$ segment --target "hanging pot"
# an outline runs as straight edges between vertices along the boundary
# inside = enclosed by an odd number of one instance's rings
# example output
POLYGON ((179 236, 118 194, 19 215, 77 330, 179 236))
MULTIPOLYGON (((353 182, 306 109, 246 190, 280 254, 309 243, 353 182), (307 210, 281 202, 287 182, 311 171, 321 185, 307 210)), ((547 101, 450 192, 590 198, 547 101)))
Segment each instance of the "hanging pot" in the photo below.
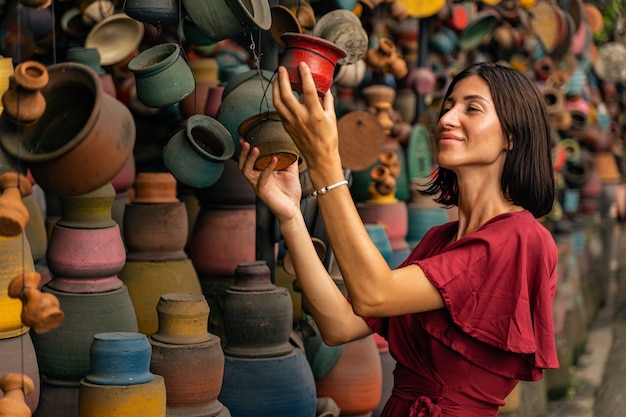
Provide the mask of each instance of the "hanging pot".
POLYGON ((303 29, 294 13, 284 5, 271 6, 272 24, 270 30, 273 39, 281 48, 285 48, 285 44, 280 35, 287 33, 303 33, 303 29))
POLYGON ((262 30, 268 30, 271 26, 271 14, 268 0, 207 0, 203 1, 193 0, 183 0, 183 4, 189 16, 205 36, 215 42, 230 38, 242 32, 247 28, 258 28, 262 30))
POLYGON ((174 24, 178 22, 180 13, 178 0, 125 0, 123 8, 124 12, 130 17, 138 21, 150 24, 156 26, 174 24))
POLYGON ((293 33, 284 33, 281 38, 285 45, 285 49, 280 64, 286 68, 289 75, 292 89, 298 93, 302 93, 302 85, 298 67, 300 62, 306 62, 310 68, 311 74, 317 89, 318 95, 323 96, 332 84, 336 64, 338 60, 346 56, 346 52, 331 42, 321 38, 307 34, 293 33))
POLYGON ((61 63, 48 67, 50 80, 42 91, 47 103, 46 110, 37 123, 18 129, 3 116, 0 119, 0 143, 8 153, 27 162, 35 180, 45 191, 58 195, 80 195, 96 189, 110 181, 122 168, 131 154, 135 141, 135 124, 129 109, 116 99, 103 92, 100 80, 95 72, 85 65, 74 63, 61 63))
POLYGON ((156 108, 165 107, 179 102, 194 91, 195 85, 194 75, 188 64, 180 55, 180 45, 173 43, 165 43, 156 45, 142 52, 128 63, 128 69, 133 72, 135 76, 137 96, 140 101, 147 106, 156 108))
POLYGON ((49 80, 49 76, 46 67, 42 64, 36 61, 26 61, 18 65, 10 78, 9 87, 2 96, 2 104, 4 108, 4 113, 15 123, 21 125, 27 125, 36 122, 44 112, 46 107, 46 101, 40 90, 45 87, 49 80))
POLYGON ((98 49, 101 57, 101 65, 108 66, 122 62, 136 51, 140 44, 143 38, 145 30, 143 23, 135 20, 123 13, 116 13, 106 18, 94 25, 88 33, 84 43, 84 47, 98 49))
POLYGON ((259 148, 259 156, 255 162, 254 168, 258 170, 264 170, 269 164, 274 156, 279 160, 274 169, 277 171, 284 170, 298 159, 299 151, 289 134, 285 130, 281 120, 277 112, 269 112, 255 115, 243 121, 238 130, 239 135, 253 146, 259 148))
POLYGON ((195 188, 202 188, 211 186, 219 179, 223 172, 224 161, 230 159, 234 154, 235 146, 231 135, 221 123, 211 117, 203 115, 193 115, 186 120, 186 128, 173 136, 163 149, 163 161, 168 170, 181 182, 195 188))
POLYGON ((360 20, 352 11, 341 9, 337 9, 325 14, 317 22, 311 33, 311 35, 325 39, 333 43, 347 54, 339 58, 337 62, 342 65, 355 63, 364 56, 368 48, 369 39, 367 33, 364 29, 360 20))

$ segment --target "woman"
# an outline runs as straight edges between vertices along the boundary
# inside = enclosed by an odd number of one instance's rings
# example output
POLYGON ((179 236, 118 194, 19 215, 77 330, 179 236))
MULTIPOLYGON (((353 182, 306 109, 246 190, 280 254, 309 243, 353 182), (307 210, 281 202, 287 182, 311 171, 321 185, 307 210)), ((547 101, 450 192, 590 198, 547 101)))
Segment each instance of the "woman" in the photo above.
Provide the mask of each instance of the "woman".
POLYGON ((459 220, 431 228, 404 263, 392 271, 369 238, 345 184, 338 148, 337 126, 332 95, 328 93, 320 102, 308 67, 302 63, 299 68, 304 91, 300 102, 293 95, 285 69, 280 67, 273 88, 274 103, 286 128, 305 158, 329 240, 346 285, 350 299, 344 298, 318 259, 300 209, 300 186, 296 164, 283 172, 273 172, 274 163, 261 172, 252 169, 259 152, 242 141, 239 166, 259 196, 275 215, 289 250, 303 294, 326 344, 339 345, 377 332, 386 338, 396 363, 393 389, 382 416, 430 416, 481 417, 494 416, 519 380, 540 380, 543 368, 558 368, 553 332, 551 307, 555 289, 556 247, 550 234, 535 218, 549 213, 555 196, 551 164, 551 131, 543 97, 531 81, 517 71, 485 62, 468 67, 454 78, 444 99, 436 130, 438 171, 426 192, 444 204, 458 206, 459 220))

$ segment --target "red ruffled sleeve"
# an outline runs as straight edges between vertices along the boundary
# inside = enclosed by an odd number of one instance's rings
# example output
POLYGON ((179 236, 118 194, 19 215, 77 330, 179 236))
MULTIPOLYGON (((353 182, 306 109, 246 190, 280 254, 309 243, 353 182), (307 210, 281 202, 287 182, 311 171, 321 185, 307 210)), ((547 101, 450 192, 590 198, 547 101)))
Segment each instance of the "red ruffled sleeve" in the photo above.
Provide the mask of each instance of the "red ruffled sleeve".
POLYGON ((556 288, 556 268, 558 251, 551 235, 528 211, 496 216, 475 232, 449 245, 445 246, 456 230, 457 223, 450 223, 431 229, 403 265, 415 263, 421 267, 432 284, 440 291, 447 308, 426 313, 422 322, 426 331, 446 345, 478 364, 497 373, 521 379, 535 380, 541 378, 541 368, 558 368, 552 317, 552 303, 556 288), (502 361, 495 361, 489 346, 515 354, 502 361))

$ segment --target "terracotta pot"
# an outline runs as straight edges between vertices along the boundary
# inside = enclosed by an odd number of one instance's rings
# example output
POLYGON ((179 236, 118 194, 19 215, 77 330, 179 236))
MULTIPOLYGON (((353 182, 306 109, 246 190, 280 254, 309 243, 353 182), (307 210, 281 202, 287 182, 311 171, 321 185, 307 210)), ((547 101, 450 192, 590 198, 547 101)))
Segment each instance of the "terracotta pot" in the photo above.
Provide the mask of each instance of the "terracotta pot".
POLYGON ((2 96, 3 113, 14 123, 21 125, 28 125, 34 123, 43 115, 46 108, 46 100, 41 91, 47 84, 49 80, 49 76, 46 67, 42 64, 36 61, 26 61, 18 65, 10 79, 9 87, 2 96))
POLYGON ((37 333, 45 333, 58 327, 64 319, 64 314, 59 307, 60 305, 58 299, 52 294, 40 292, 38 288, 40 284, 41 278, 39 273, 33 271, 16 276, 10 283, 8 287, 8 297, 20 299, 22 302, 22 309, 21 318, 23 323, 31 328, 37 333))
POLYGON ((346 56, 346 52, 331 42, 319 37, 305 34, 295 33, 284 33, 281 38, 285 45, 285 49, 279 64, 283 66, 287 69, 292 89, 298 93, 302 93, 302 86, 298 66, 300 62, 304 62, 308 64, 319 95, 323 97, 332 84, 336 65, 338 60, 346 56))
POLYGON ((239 358, 225 355, 225 359, 223 385, 218 399, 229 409, 233 416, 244 417, 309 417, 315 415, 316 405, 316 395, 314 378, 305 356, 300 349, 295 349, 290 353, 284 356, 265 358, 239 358))
POLYGON ((180 13, 179 6, 179 2, 175 0, 125 0, 123 7, 124 12, 130 17, 138 21, 150 24, 156 26, 174 24, 178 22, 180 13))
POLYGON ((147 383, 132 385, 103 385, 93 384, 81 379, 80 385, 79 406, 79 413, 81 417, 108 417, 112 415, 120 417, 134 417, 140 415, 146 417, 166 417, 166 389, 163 377, 155 374, 153 380, 147 383))
POLYGON ((145 106, 158 108, 166 107, 179 102, 194 91, 195 84, 194 75, 188 64, 180 55, 180 45, 173 43, 166 43, 153 46, 143 51, 129 62, 128 69, 134 73, 136 85, 137 97, 145 106))
POLYGON ((264 0, 229 0, 207 1, 200 2, 192 0, 184 0, 183 3, 191 19, 195 22, 202 33, 208 38, 215 42, 223 40, 234 36, 248 28, 259 28, 262 30, 268 30, 271 25, 271 15, 269 3, 264 0))
POLYGON ((134 185, 134 195, 132 199, 132 203, 148 204, 165 203, 176 203, 179 201, 176 195, 176 189, 177 185, 175 177, 171 173, 165 172, 141 172, 137 174, 134 185))
POLYGON ((0 188, 1 192, 0 199, 0 236, 14 237, 22 234, 29 220, 29 212, 23 202, 22 197, 28 195, 32 194, 32 186, 26 177, 16 172, 9 171, 0 175, 0 188))
POLYGON ((120 273, 119 276, 126 286, 134 308, 134 315, 137 321, 139 331, 150 336, 158 330, 158 313, 156 308, 162 294, 174 292, 187 292, 195 294, 202 294, 202 290, 197 273, 191 260, 187 259, 164 261, 127 261, 120 273))
POLYGON ((293 320, 292 315, 291 298, 287 289, 275 286, 270 280, 270 271, 264 260, 239 264, 235 271, 235 282, 226 292, 224 300, 224 311, 226 338, 225 354, 240 357, 276 357, 288 354, 294 349, 289 340, 293 320))
POLYGON ((235 150, 235 146, 233 138, 226 128, 218 121, 208 116, 202 115, 193 115, 187 119, 185 129, 178 132, 168 141, 163 150, 163 160, 166 167, 180 182, 195 188, 206 188, 218 181, 223 172, 224 161, 233 157, 235 150))
POLYGON ((35 389, 34 381, 29 376, 16 373, 12 373, 1 376, 0 380, 0 389, 5 394, 0 400, 0 414, 7 416, 18 417, 31 417, 31 410, 25 401, 25 397, 33 393, 35 389))
POLYGON ((94 190, 110 181, 121 169, 132 152, 135 141, 135 124, 129 109, 113 97, 103 93, 101 83, 95 72, 85 65, 74 63, 61 63, 48 67, 50 81, 42 91, 47 103, 46 110, 37 123, 17 129, 3 116, 0 120, 0 142, 8 153, 27 162, 35 180, 45 191, 61 196, 83 194, 94 190))
POLYGON ((274 169, 276 171, 284 170, 298 159, 299 151, 289 134, 285 130, 281 120, 277 112, 263 113, 255 115, 243 121, 238 129, 238 133, 242 137, 254 147, 258 148, 260 153, 253 167, 257 170, 264 170, 269 164, 274 156, 279 160, 274 169))

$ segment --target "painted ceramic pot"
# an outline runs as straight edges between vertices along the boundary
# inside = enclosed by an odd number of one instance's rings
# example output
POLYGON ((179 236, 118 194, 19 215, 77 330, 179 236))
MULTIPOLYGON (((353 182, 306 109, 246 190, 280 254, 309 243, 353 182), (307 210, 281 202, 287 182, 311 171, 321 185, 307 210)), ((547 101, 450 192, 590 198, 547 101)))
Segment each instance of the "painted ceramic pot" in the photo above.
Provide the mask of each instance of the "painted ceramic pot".
POLYGON ((130 17, 138 21, 157 26, 161 25, 176 24, 179 18, 179 2, 175 0, 126 0, 123 6, 124 12, 130 17))
POLYGON ((143 51, 129 62, 128 69, 134 73, 136 83, 137 97, 146 106, 159 108, 168 106, 179 102, 194 91, 195 81, 193 73, 186 61, 180 56, 180 45, 172 43, 165 43, 153 46, 143 51))
POLYGON ((206 37, 215 42, 230 38, 242 32, 247 28, 258 28, 262 30, 268 30, 271 25, 271 15, 269 3, 265 0, 207 0, 203 1, 191 0, 184 0, 183 4, 193 22, 195 22, 199 29, 206 37))
POLYGON ((280 64, 286 68, 288 73, 292 88, 295 92, 302 93, 302 86, 298 66, 300 62, 306 62, 309 67, 319 95, 323 96, 332 84, 336 65, 338 60, 346 56, 346 52, 331 42, 319 37, 306 34, 294 33, 284 33, 280 38, 284 42, 285 46, 284 52, 281 59, 280 64))
POLYGON ((82 194, 95 190, 110 181, 122 168, 131 154, 135 141, 135 126, 133 117, 128 108, 119 101, 103 92, 101 81, 92 69, 82 64, 74 63, 61 63, 47 67, 50 80, 42 91, 47 103, 45 112, 36 123, 18 129, 3 116, 0 119, 0 142, 8 153, 28 163, 31 173, 38 185, 46 191, 61 196, 82 194))
POLYGON ((254 168, 258 170, 264 170, 270 163, 275 156, 278 160, 274 170, 277 171, 284 170, 298 159, 299 151, 289 134, 285 130, 281 120, 277 112, 263 113, 255 115, 243 121, 238 129, 238 133, 242 137, 254 147, 258 148, 260 152, 259 156, 255 162, 254 168))
POLYGON ((222 176, 224 161, 233 157, 235 146, 232 136, 222 124, 209 116, 201 115, 193 115, 186 120, 186 128, 173 136, 163 149, 163 161, 168 170, 181 182, 195 188, 203 188, 211 186, 222 176))
POLYGON ((151 352, 151 346, 145 334, 131 332, 108 332, 95 334, 90 349, 90 372, 85 376, 85 380, 93 384, 104 385, 133 385, 146 383, 152 381, 155 376, 149 371, 151 352))

